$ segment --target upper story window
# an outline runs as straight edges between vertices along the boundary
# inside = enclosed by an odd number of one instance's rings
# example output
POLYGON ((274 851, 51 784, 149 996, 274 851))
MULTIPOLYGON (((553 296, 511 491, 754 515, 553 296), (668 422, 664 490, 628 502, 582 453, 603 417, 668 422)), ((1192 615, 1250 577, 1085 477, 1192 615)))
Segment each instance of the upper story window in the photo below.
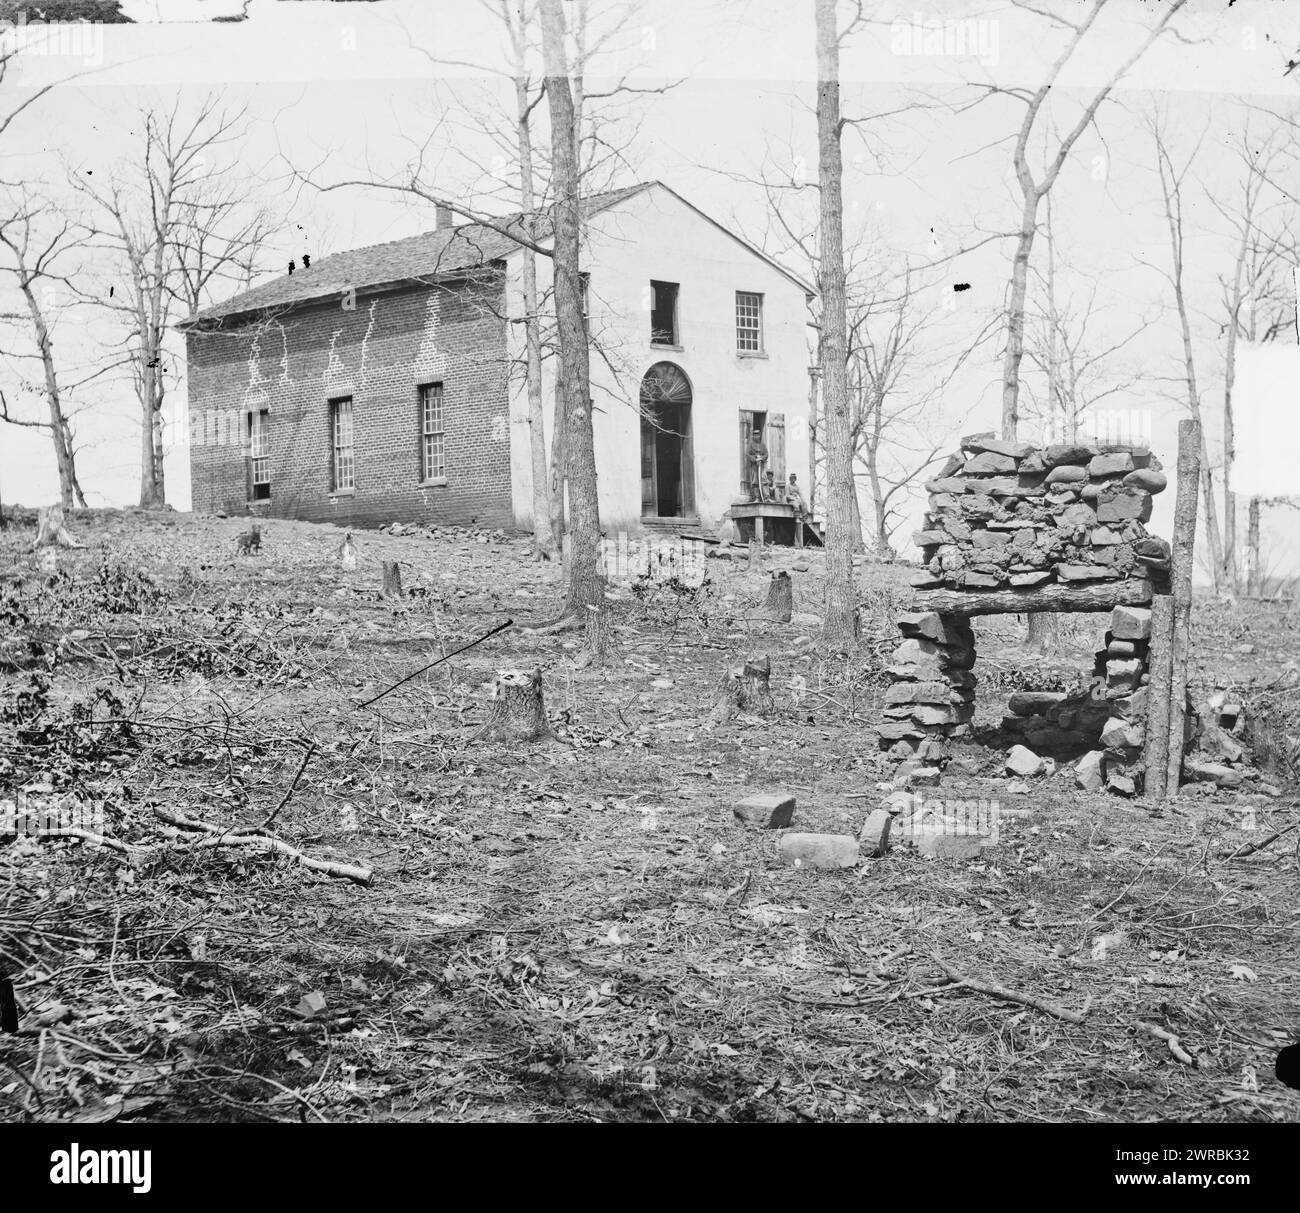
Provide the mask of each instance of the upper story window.
POLYGON ((443 383, 431 383, 419 387, 420 417, 420 477, 423 482, 446 479, 446 457, 443 383))
POLYGON ((651 280, 651 344, 678 345, 677 307, 679 284, 655 280, 651 280))
POLYGON ((331 467, 331 490, 335 492, 350 491, 355 488, 355 467, 353 437, 353 401, 351 397, 330 401, 331 467))
POLYGON ((739 353, 758 353, 763 351, 762 312, 763 302, 763 295, 758 293, 736 291, 736 348, 739 353))

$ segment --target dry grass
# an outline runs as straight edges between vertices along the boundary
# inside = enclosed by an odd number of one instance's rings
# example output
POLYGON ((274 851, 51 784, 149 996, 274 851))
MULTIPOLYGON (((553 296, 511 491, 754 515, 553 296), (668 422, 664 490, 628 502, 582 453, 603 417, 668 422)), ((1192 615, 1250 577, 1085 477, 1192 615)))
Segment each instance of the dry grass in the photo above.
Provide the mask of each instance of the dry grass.
MULTIPOLYGON (((3 598, 24 619, 0 654, 11 739, 0 740, 0 779, 73 787, 103 809, 106 834, 132 844, 159 840, 155 805, 228 827, 258 824, 285 798, 309 744, 317 747, 273 828, 308 855, 372 866, 370 888, 237 849, 159 851, 133 867, 114 851, 45 838, 0 844, 0 957, 16 985, 24 1021, 0 1052, 0 1119, 822 1120, 1289 1121, 1300 1119, 1300 1098, 1272 1078, 1275 1050, 1294 1039, 1298 872, 1294 833, 1239 861, 1225 855, 1297 819, 1285 798, 1201 792, 1165 810, 1076 792, 1064 774, 1011 796, 990 754, 980 774, 948 781, 935 795, 990 798, 1013 810, 981 863, 926 862, 904 848, 846 874, 778 867, 772 835, 733 824, 731 801, 759 787, 795 790, 798 829, 856 832, 888 772, 870 731, 904 574, 874 565, 861 569, 867 638, 853 660, 821 654, 803 632, 758 618, 767 574, 720 567, 703 594, 624 594, 617 610, 619 651, 606 669, 574 669, 570 639, 503 633, 362 711, 355 704, 505 618, 544 619, 558 594, 559 571, 525 561, 526 546, 363 535, 358 573, 336 572, 333 529, 271 521, 262 558, 234 559, 235 521, 105 515, 77 524, 84 541, 56 595, 36 584, 18 531, 0 535, 0 566, 25 575, 3 598), (542 664, 557 738, 522 748, 475 743, 488 681, 498 667, 542 664), (705 729, 717 676, 739 652, 772 654, 777 718, 705 729), (1083 1016, 1078 1024, 953 983, 938 963, 1083 1016), (396 608, 377 599, 380 559, 400 559, 414 596, 396 608), (1177 1036, 1189 1066, 1142 1023, 1177 1036)), ((1011 620, 978 624, 986 685, 1040 685, 1087 661, 1101 628, 1072 622, 1067 661, 1025 663, 1011 620)), ((1222 660, 1236 642, 1210 611, 1197 648, 1211 680, 1241 675, 1222 660)), ((1255 623, 1259 664, 1273 675, 1296 655, 1294 633, 1255 623)), ((818 572, 796 574, 796 609, 816 609, 818 572)), ((1001 692, 985 694, 980 712, 996 718, 1001 692)))

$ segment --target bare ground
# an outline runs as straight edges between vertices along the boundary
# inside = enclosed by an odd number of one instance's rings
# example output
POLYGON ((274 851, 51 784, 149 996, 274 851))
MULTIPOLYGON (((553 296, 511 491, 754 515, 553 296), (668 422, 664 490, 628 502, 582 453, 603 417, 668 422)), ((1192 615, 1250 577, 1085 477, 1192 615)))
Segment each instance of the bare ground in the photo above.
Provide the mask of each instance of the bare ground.
MULTIPOLYGON (((167 842, 157 809, 230 829, 263 823, 307 856, 374 869, 367 887, 242 847, 163 849, 138 857, 64 838, 0 837, 0 961, 17 989, 22 1030, 0 1037, 0 1120, 691 1120, 1300 1121, 1300 1097, 1273 1077, 1276 1050, 1297 1038, 1298 834, 1232 861, 1229 853, 1300 820, 1293 794, 1194 792, 1164 808, 1076 791, 1067 771, 1010 794, 995 751, 977 752, 978 774, 947 778, 935 796, 994 799, 1014 813, 979 862, 924 861, 904 846, 846 873, 780 867, 772 834, 736 825, 731 804, 749 791, 788 788, 799 798, 794 828, 856 833, 890 773, 872 731, 906 569, 860 568, 867 636, 852 658, 818 651, 815 625, 776 626, 758 618, 768 571, 710 560, 710 584, 695 596, 656 586, 619 594, 616 655, 605 668, 576 669, 571 638, 523 634, 559 602, 560 570, 529 561, 526 541, 360 535, 358 571, 337 570, 337 529, 272 520, 261 557, 235 557, 236 520, 104 512, 72 522, 85 545, 49 579, 28 554, 30 526, 0 531, 0 788, 41 800, 71 789, 101 813, 103 834, 124 846, 167 842), (523 747, 477 741, 495 671, 541 665, 555 738, 523 747), (771 654, 777 715, 706 728, 719 675, 738 655, 771 654), (403 675, 512 617, 517 625, 360 709, 403 675), (410 596, 398 605, 379 600, 380 559, 400 559, 410 596), (1038 1002, 1012 1002, 954 981, 940 964, 1038 1002)), ((1300 655, 1295 609, 1199 607, 1194 666, 1201 685, 1279 686, 1300 655)), ((1055 662, 1026 658, 1017 620, 978 621, 982 717, 996 721, 1008 689, 1054 687, 1088 662, 1103 625, 1085 617, 1066 626, 1070 650, 1055 662)), ((818 609, 820 566, 795 576, 796 611, 818 609)))

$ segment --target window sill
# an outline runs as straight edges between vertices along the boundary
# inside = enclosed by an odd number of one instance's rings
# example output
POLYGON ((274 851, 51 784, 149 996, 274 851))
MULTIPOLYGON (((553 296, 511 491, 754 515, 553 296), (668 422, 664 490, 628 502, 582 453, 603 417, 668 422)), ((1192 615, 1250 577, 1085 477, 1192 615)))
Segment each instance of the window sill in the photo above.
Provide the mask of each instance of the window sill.
POLYGON ((446 476, 441 477, 436 477, 420 481, 417 486, 418 488, 445 487, 449 484, 446 476))
POLYGON ((767 360, 770 356, 764 351, 741 351, 737 350, 735 356, 739 359, 752 359, 767 360))
POLYGON ((684 352, 684 346, 680 344, 653 342, 649 343, 652 350, 667 350, 677 352, 684 352))
POLYGON ((346 497, 354 497, 356 492, 355 488, 349 489, 332 490, 329 495, 331 500, 346 497))

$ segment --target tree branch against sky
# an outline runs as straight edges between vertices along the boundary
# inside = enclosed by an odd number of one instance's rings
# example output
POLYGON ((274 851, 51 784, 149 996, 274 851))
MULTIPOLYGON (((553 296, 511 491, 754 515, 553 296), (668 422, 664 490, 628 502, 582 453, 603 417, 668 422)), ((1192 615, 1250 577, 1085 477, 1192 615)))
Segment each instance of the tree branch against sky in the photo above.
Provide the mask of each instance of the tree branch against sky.
POLYGON ((117 322, 127 351, 132 382, 141 413, 141 506, 156 507, 166 504, 164 457, 166 447, 165 404, 178 376, 172 368, 172 324, 201 304, 249 284, 264 240, 275 225, 267 203, 248 204, 233 176, 247 125, 245 112, 222 109, 215 93, 193 108, 176 98, 171 105, 150 105, 138 115, 142 132, 132 158, 105 177, 75 166, 69 171, 73 185, 91 204, 88 244, 103 255, 100 289, 81 292, 117 322))
MULTIPOLYGON (((71 297, 70 268, 62 264, 77 247, 77 234, 71 219, 60 214, 25 186, 3 199, 4 217, 0 219, 0 242, 9 258, 0 266, 20 293, 26 310, 26 326, 35 348, 34 359, 39 363, 41 379, 39 391, 44 397, 47 420, 42 422, 23 421, 10 414, 7 398, 0 410, 0 419, 6 423, 38 425, 50 434, 59 481, 61 504, 66 508, 87 503, 77 473, 75 436, 71 416, 57 366, 53 335, 58 316, 64 310, 57 301, 60 291, 71 297)), ((27 383, 27 376, 19 375, 19 383, 27 383)))
MULTIPOLYGON (((1051 22, 1069 29, 1065 45, 1033 92, 1011 93, 1026 106, 1016 137, 1011 159, 1022 202, 1021 220, 1012 261, 1007 310, 1007 334, 1003 369, 1002 438, 1015 441, 1019 417, 1020 364, 1024 354, 1024 322, 1030 258, 1037 230, 1039 205, 1053 188, 1076 142, 1094 121, 1100 107, 1115 86, 1168 27, 1187 0, 1170 0, 1158 9, 1159 17, 1132 51, 1115 69, 1104 85, 1093 93, 1073 125, 1061 139, 1037 178, 1030 166, 1028 150, 1038 119, 1063 70, 1084 41, 1109 0, 1091 0, 1078 24, 1048 13, 1051 22)), ((1040 10, 1020 0, 1013 0, 1020 7, 1043 16, 1040 10)))

